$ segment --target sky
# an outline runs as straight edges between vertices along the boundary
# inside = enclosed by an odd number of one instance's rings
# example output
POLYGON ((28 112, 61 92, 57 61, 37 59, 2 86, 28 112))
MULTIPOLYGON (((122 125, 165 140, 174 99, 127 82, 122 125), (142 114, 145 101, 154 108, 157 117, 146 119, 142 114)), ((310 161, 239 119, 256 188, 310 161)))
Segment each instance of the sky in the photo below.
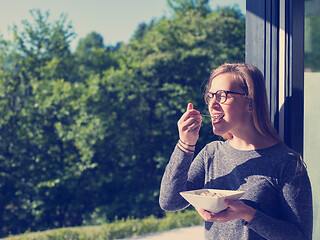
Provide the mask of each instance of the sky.
MULTIPOLYGON (((49 23, 58 19, 62 13, 67 15, 67 21, 72 23, 73 29, 77 36, 71 44, 71 49, 74 50, 79 40, 94 30, 103 37, 105 45, 114 45, 118 42, 122 42, 127 43, 130 39, 140 23, 150 23, 152 19, 158 19, 164 16, 170 16, 171 12, 168 6, 166 0, 0 0, 0 33, 4 39, 8 40, 12 39, 12 32, 8 29, 14 25, 17 25, 19 30, 22 30, 21 20, 27 20, 32 22, 32 18, 29 11, 32 9, 39 9, 44 13, 49 10, 50 14, 49 23)), ((245 0, 210 0, 210 6, 214 9, 218 6, 233 5, 237 3, 241 10, 245 12, 245 0)))

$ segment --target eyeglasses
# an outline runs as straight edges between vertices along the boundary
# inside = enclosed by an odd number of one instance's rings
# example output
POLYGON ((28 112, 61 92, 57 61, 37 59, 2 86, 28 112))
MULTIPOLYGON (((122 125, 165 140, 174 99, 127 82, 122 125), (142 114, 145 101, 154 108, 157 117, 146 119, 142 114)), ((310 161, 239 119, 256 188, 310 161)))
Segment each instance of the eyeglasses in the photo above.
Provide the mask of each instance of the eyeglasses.
POLYGON ((226 102, 228 94, 230 93, 233 94, 244 95, 248 95, 245 93, 241 93, 230 91, 222 90, 218 90, 218 91, 214 93, 210 92, 206 92, 204 95, 204 99, 206 104, 208 105, 213 98, 216 97, 216 101, 220 103, 222 103, 226 102))

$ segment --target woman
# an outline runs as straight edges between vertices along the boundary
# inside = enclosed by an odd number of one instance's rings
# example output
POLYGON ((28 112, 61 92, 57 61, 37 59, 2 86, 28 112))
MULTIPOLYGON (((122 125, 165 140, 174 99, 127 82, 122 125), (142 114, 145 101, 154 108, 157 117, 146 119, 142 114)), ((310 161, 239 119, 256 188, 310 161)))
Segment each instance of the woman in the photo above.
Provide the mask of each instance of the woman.
POLYGON ((246 191, 239 201, 226 200, 225 204, 229 207, 224 211, 214 214, 202 209, 196 209, 205 221, 205 239, 251 239, 300 239, 311 239, 313 223, 311 185, 306 171, 300 156, 283 144, 273 127, 269 117, 266 91, 262 74, 256 67, 245 64, 224 64, 211 73, 208 85, 204 96, 212 119, 213 134, 224 136, 227 141, 214 141, 205 146, 194 159, 195 146, 198 139, 202 116, 199 111, 193 109, 193 105, 189 103, 187 109, 178 122, 179 140, 173 152, 164 174, 161 185, 159 202, 162 209, 169 211, 175 211, 183 209, 190 205, 179 195, 181 191, 200 189, 204 188, 246 191))

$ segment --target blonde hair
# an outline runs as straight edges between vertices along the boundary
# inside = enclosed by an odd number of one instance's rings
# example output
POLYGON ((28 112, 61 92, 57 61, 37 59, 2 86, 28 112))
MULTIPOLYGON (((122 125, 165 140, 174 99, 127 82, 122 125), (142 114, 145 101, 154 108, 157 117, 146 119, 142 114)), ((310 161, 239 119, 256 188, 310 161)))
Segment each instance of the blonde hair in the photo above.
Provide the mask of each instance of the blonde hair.
MULTIPOLYGON (((208 84, 205 89, 206 93, 210 89, 212 84, 212 80, 218 75, 228 73, 232 74, 239 84, 239 85, 247 95, 247 99, 251 105, 252 111, 253 121, 254 125, 257 130, 262 136, 269 137, 282 142, 271 121, 270 116, 268 103, 266 91, 264 78, 262 73, 257 67, 243 63, 239 63, 233 64, 226 63, 213 70, 212 69, 208 84)), ((226 133, 223 137, 227 139, 232 138, 232 134, 226 133)))

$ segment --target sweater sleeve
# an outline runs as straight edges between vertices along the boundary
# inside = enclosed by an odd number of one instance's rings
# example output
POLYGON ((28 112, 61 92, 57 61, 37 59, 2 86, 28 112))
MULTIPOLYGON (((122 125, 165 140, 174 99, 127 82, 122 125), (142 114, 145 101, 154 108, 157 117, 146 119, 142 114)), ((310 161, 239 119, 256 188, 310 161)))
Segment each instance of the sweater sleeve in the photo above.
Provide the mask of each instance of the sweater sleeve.
POLYGON ((255 216, 246 226, 265 238, 271 240, 281 239, 294 240, 292 239, 301 240, 307 240, 312 239, 313 218, 311 185, 306 170, 302 165, 299 173, 293 163, 285 168, 282 179, 279 183, 279 196, 281 212, 281 219, 276 219, 269 216, 258 210, 257 211, 255 216))
POLYGON ((198 173, 200 174, 197 168, 198 168, 197 162, 201 162, 201 153, 193 161, 193 154, 188 154, 182 151, 176 146, 172 154, 169 162, 166 168, 161 182, 159 202, 160 206, 163 210, 170 211, 176 211, 181 210, 189 206, 189 204, 179 193, 183 191, 191 190, 203 187, 203 182, 193 182, 188 179, 191 172, 195 178, 200 179, 194 176, 198 173))

